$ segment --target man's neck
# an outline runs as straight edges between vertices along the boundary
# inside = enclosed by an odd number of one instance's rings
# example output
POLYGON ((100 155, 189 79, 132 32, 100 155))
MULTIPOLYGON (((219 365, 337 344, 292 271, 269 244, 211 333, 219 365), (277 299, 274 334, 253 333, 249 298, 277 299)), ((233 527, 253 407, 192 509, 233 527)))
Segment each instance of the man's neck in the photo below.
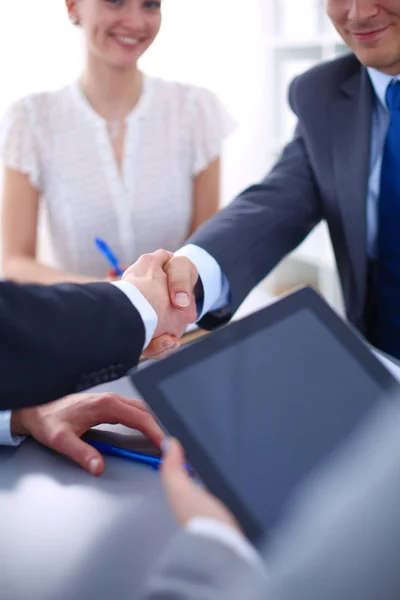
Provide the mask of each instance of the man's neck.
POLYGON ((366 67, 373 87, 376 95, 380 101, 384 108, 386 105, 386 100, 385 100, 387 88, 390 83, 392 79, 397 78, 394 76, 386 73, 377 69, 370 67, 366 67))

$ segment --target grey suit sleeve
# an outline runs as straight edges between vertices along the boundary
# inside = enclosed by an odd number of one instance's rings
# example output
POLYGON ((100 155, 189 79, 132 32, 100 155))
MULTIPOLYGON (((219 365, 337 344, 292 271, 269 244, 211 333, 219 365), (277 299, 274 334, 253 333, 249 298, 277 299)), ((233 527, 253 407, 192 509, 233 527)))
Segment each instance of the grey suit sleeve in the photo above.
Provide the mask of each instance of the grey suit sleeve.
POLYGON ((269 537, 266 558, 267 570, 264 574, 238 557, 230 550, 215 542, 183 533, 176 538, 159 567, 152 575, 141 600, 384 600, 399 600, 400 592, 400 409, 399 397, 392 403, 384 403, 359 427, 350 441, 304 482, 279 528, 269 537))
POLYGON ((304 487, 275 540, 269 540, 269 557, 267 561, 269 570, 268 599, 281 600, 398 600, 400 596, 400 423, 399 395, 391 405, 383 403, 358 429, 349 442, 315 477, 311 477, 304 487))
POLYGON ((165 553, 162 561, 150 575, 146 584, 140 596, 140 600, 241 600, 260 599, 259 591, 265 589, 266 576, 260 568, 248 563, 231 549, 224 545, 204 537, 181 532, 172 542, 165 553))
MULTIPOLYGON (((208 315, 202 320, 201 325, 209 329, 221 324, 230 317, 255 285, 259 282, 291 251, 300 244, 322 217, 321 203, 318 188, 308 158, 306 145, 304 140, 302 123, 299 122, 293 141, 287 145, 276 165, 260 184, 251 186, 242 193, 227 207, 196 231, 187 242, 200 246, 215 258, 230 283, 231 301, 228 314, 208 315)), ((291 104, 296 110, 296 85, 291 87, 291 104)))

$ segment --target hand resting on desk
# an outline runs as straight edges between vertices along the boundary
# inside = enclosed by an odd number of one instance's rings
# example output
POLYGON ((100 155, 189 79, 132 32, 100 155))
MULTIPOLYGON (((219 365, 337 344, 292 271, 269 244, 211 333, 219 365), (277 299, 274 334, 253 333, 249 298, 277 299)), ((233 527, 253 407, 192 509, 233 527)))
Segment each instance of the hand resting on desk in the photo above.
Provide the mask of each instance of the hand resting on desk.
POLYGON ((104 470, 104 459, 98 451, 84 442, 80 437, 90 428, 104 423, 115 424, 120 424, 140 431, 159 447, 164 438, 164 434, 161 429, 140 400, 126 398, 113 393, 101 393, 74 394, 48 404, 36 407, 17 410, 12 413, 11 422, 11 432, 15 435, 31 435, 40 443, 58 452, 67 456, 93 475, 100 475, 104 470))

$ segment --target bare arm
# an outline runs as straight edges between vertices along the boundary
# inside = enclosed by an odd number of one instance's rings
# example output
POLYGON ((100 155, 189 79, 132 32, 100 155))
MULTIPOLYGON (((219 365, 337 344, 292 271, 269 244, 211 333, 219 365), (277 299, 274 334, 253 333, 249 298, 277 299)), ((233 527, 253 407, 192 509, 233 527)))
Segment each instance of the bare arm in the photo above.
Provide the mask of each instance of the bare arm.
POLYGON ((194 180, 193 197, 193 216, 189 236, 202 224, 212 217, 218 211, 220 198, 220 180, 221 162, 219 157, 209 164, 207 168, 196 176, 194 180))
POLYGON ((31 185, 28 176, 8 167, 4 167, 3 179, 2 218, 3 271, 6 278, 19 282, 49 284, 65 282, 85 283, 99 281, 99 279, 63 272, 40 263, 36 260, 37 246, 37 232, 39 201, 39 191, 31 185))

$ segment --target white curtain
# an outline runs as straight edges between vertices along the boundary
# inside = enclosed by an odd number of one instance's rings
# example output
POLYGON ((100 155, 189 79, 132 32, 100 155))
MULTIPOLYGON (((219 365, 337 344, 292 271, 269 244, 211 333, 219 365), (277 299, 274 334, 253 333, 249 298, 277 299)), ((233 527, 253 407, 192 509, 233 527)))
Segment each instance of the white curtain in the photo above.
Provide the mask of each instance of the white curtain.
POLYGON ((24 94, 47 89, 55 89, 72 79, 78 74, 81 61, 81 47, 79 34, 69 22, 63 0, 20 0, 8 2, 0 2, 0 76, 1 80, 0 95, 0 113, 4 112, 8 105, 24 94))

